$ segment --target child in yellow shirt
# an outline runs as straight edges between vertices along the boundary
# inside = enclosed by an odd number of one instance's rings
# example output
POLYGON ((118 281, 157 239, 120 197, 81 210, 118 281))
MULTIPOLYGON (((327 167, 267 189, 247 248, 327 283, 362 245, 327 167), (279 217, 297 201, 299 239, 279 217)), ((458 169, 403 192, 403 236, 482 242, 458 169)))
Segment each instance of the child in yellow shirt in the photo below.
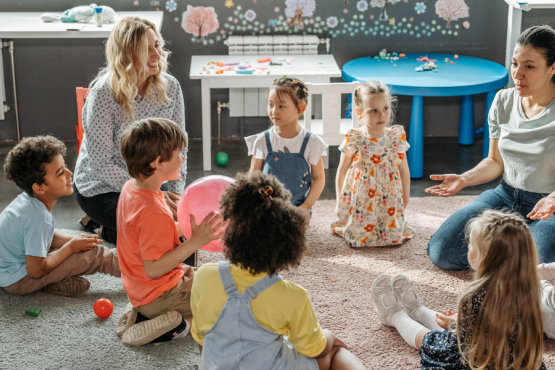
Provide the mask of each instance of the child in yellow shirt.
POLYGON ((191 308, 193 313, 192 336, 198 342, 201 353, 200 369, 292 369, 365 369, 362 364, 332 332, 321 328, 306 290, 292 282, 283 280, 278 271, 299 265, 306 249, 305 226, 309 216, 289 201, 290 193, 275 177, 258 172, 247 174, 238 174, 236 183, 227 189, 221 200, 222 217, 229 222, 224 235, 225 253, 229 261, 223 261, 216 264, 205 264, 198 270, 192 287, 191 308))

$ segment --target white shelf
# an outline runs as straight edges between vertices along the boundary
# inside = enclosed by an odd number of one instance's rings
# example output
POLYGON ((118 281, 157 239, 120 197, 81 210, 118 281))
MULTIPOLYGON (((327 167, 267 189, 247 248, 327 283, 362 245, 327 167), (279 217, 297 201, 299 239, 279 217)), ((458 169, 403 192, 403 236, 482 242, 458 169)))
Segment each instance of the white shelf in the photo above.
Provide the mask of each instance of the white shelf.
POLYGON ((505 0, 506 3, 515 8, 527 11, 534 9, 551 8, 555 8, 555 1, 551 0, 528 0, 530 1, 522 0, 505 0))

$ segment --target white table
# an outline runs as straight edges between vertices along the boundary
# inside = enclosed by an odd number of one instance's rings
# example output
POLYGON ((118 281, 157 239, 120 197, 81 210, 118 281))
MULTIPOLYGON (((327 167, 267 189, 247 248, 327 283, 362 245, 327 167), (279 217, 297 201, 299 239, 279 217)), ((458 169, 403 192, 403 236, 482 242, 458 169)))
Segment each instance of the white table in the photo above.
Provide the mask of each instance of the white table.
MULTIPOLYGON (((509 3, 506 47, 505 66, 509 72, 511 68, 513 50, 517 40, 521 32, 522 11, 529 11, 533 9, 555 8, 555 0, 504 0, 508 5, 509 3)), ((514 87, 513 79, 509 79, 508 87, 514 87)))
MULTIPOLYGON (((163 11, 141 11, 123 12, 117 12, 115 23, 104 23, 102 27, 97 27, 93 18, 89 23, 65 23, 60 21, 52 22, 42 22, 39 17, 46 12, 0 12, 0 120, 5 119, 3 106, 6 99, 5 92, 5 82, 3 73, 2 54, 2 46, 9 47, 10 53, 12 53, 12 76, 14 83, 14 95, 16 95, 15 77, 14 70, 15 69, 13 56, 14 48, 13 41, 9 43, 4 44, 2 39, 30 38, 107 38, 118 20, 130 16, 137 16, 148 20, 155 24, 156 28, 160 30, 162 25, 163 17, 163 11)), ((14 99, 18 137, 19 142, 19 123, 17 103, 17 95, 14 99)))
POLYGON ((332 55, 251 55, 245 56, 214 55, 210 56, 192 56, 190 72, 190 79, 201 79, 202 125, 203 155, 203 171, 211 171, 211 121, 210 98, 210 89, 219 88, 266 88, 271 86, 275 78, 279 78, 285 75, 297 77, 305 82, 318 83, 329 83, 331 77, 341 77, 341 71, 332 55), (233 62, 244 62, 243 57, 253 67, 269 67, 260 73, 246 74, 237 74, 231 70, 221 74, 214 74, 215 70, 210 74, 205 73, 202 67, 207 65, 210 61, 233 62), (293 59, 290 65, 276 66, 271 66, 267 63, 257 63, 258 58, 271 57, 274 62, 280 58, 293 59))

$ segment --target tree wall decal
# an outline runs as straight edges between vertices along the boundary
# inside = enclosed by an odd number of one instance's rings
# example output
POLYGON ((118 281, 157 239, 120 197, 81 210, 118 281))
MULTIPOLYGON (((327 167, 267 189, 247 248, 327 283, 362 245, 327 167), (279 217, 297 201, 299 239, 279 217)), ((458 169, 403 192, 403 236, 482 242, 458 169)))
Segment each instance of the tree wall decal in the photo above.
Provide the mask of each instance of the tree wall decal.
POLYGON ((438 0, 435 5, 436 10, 436 14, 446 20, 447 24, 446 28, 450 28, 450 22, 456 20, 460 18, 464 18, 469 17, 469 8, 466 3, 462 0, 438 0))
POLYGON ((205 36, 214 32, 219 28, 219 23, 215 11, 213 7, 203 7, 205 6, 193 7, 189 4, 186 11, 183 14, 181 26, 187 32, 202 40, 205 36))

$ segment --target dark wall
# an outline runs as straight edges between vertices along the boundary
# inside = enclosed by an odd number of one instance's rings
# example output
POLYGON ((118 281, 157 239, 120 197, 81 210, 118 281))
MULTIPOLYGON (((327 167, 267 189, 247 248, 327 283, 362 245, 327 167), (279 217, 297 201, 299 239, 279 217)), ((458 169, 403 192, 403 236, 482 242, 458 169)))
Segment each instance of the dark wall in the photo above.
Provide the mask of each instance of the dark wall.
MULTIPOLYGON (((304 29, 289 32, 316 34, 320 37, 332 36, 331 51, 340 67, 352 59, 376 54, 382 49, 399 52, 459 54, 488 59, 504 65, 508 5, 502 0, 464 0, 469 8, 469 16, 451 22, 447 29, 447 22, 436 14, 435 5, 438 0, 402 0, 394 4, 388 4, 386 9, 388 16, 396 21, 395 30, 388 20, 378 20, 382 9, 370 6, 364 12, 357 9, 358 0, 318 0, 312 16, 306 17, 304 29), (334 28, 327 28, 325 21, 334 15, 340 23, 334 28), (418 14, 415 8, 419 2, 426 6, 425 13, 418 14)), ((188 79, 191 56, 227 54, 227 47, 223 43, 223 37, 230 34, 249 35, 253 32, 268 34, 289 34, 285 29, 285 0, 233 0, 234 5, 228 8, 225 1, 173 0, 178 8, 172 12, 166 11, 166 0, 105 0, 100 4, 111 6, 117 11, 140 11, 165 10, 161 33, 169 43, 167 47, 172 51, 170 72, 181 82, 185 98, 187 131, 193 139, 201 136, 200 81, 188 79), (213 6, 218 16, 219 29, 200 40, 183 30, 180 22, 188 6, 213 6), (248 9, 253 9, 257 17, 252 21, 246 21, 244 15, 248 9)), ((77 121, 75 87, 88 85, 104 62, 104 39, 15 39, 16 74, 21 130, 22 136, 50 133, 62 139, 75 139, 74 127, 77 121)), ((461 97, 444 98, 426 98, 424 114, 425 125, 424 134, 430 136, 457 136, 461 97)), ((79 3, 72 0, 51 0, 47 2, 32 0, 0 0, 0 12, 63 12, 79 3)), ((4 72, 6 80, 7 104, 13 108, 0 123, 0 141, 17 139, 16 130, 10 59, 7 49, 3 49, 4 72)), ((258 132, 267 126, 268 118, 229 118, 227 110, 223 110, 222 136, 236 136, 258 132)), ((523 13, 523 28, 538 24, 553 24, 555 10, 536 10, 523 13)), ((412 98, 400 96, 397 120, 408 128, 412 98)), ((227 90, 212 90, 212 113, 213 133, 216 128, 216 101, 228 101, 227 90)), ((475 97, 475 125, 482 126, 484 119, 485 94, 475 97)), ((308 4, 313 0, 296 0, 300 3, 308 4)))

